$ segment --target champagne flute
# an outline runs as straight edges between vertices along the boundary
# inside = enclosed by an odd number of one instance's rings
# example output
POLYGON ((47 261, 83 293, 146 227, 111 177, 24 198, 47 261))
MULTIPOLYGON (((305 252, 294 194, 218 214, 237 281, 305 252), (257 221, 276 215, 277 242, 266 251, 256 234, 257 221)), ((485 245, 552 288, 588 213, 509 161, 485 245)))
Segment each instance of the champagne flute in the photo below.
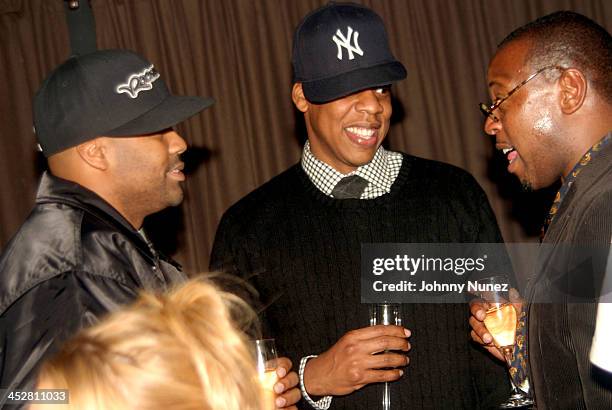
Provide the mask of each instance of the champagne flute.
MULTIPOLYGON (((383 303, 381 304, 374 304, 370 306, 370 326, 381 325, 396 325, 401 326, 402 322, 401 313, 401 304, 383 303)), ((383 410, 390 410, 390 397, 391 395, 389 382, 384 382, 383 389, 382 406, 383 410)))
POLYGON ((266 396, 266 402, 270 403, 272 408, 275 398, 275 393, 273 388, 278 379, 276 371, 278 366, 278 357, 274 339, 257 339, 251 341, 251 345, 253 352, 258 373, 259 381, 266 396))
MULTIPOLYGON (((509 370, 511 367, 515 344, 517 321, 517 312, 513 305, 509 300, 508 291, 499 290, 509 285, 510 282, 508 277, 504 275, 499 275, 476 280, 477 291, 472 292, 481 298, 489 304, 484 321, 484 323, 488 331, 492 336, 496 347, 502 353, 509 370)), ((510 374, 510 379, 512 390, 510 398, 498 407, 502 409, 508 409, 523 408, 533 405, 533 400, 523 393, 516 385, 513 377, 510 374)), ((528 387, 528 381, 525 377, 524 385, 528 387)))

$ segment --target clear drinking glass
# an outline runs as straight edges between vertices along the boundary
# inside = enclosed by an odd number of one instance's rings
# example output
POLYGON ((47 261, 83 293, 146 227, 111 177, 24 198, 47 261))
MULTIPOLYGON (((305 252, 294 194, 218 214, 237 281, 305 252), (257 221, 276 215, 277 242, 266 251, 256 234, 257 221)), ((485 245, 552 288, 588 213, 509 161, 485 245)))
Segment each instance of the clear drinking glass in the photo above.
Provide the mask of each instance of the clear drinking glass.
MULTIPOLYGON (((478 296, 489 304, 484 321, 486 328, 492 336, 496 347, 502 354, 510 370, 515 344, 517 321, 517 312, 513 305, 509 300, 508 291, 503 291, 504 287, 510 283, 509 278, 504 275, 499 275, 476 280, 478 290, 472 293, 478 296)), ((499 406, 502 409, 509 409, 524 408, 533 405, 533 400, 525 394, 516 385, 513 378, 510 376, 512 390, 510 398, 499 406)), ((528 382, 526 379, 524 385, 528 386, 528 382)))
POLYGON ((275 395, 273 388, 278 379, 276 371, 278 366, 278 357, 274 339, 257 339, 251 341, 251 345, 258 371, 259 381, 265 393, 267 402, 272 404, 274 403, 275 395))
MULTIPOLYGON (((383 304, 372 304, 370 307, 370 326, 381 325, 395 325, 402 326, 401 309, 401 304, 381 303, 383 304)), ((390 410, 390 384, 386 381, 383 386, 382 409, 385 410, 390 410)))

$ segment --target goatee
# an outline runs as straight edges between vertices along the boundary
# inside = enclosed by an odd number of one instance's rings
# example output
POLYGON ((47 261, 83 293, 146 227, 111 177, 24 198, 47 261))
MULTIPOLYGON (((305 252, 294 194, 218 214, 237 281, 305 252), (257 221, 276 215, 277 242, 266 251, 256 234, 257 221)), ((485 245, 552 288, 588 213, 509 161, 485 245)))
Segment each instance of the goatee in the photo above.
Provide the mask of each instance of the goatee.
POLYGON ((528 181, 521 181, 521 187, 524 192, 533 192, 533 188, 530 182, 528 181))

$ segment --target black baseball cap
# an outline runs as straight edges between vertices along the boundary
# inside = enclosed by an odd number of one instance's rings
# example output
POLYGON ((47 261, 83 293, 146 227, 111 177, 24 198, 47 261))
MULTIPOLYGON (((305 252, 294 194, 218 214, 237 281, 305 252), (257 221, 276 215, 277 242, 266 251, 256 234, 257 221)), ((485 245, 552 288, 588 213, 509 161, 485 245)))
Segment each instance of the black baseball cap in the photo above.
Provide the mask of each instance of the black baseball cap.
POLYGON ((172 127, 215 103, 213 99, 193 96, 175 96, 170 93, 167 86, 153 65, 143 57, 131 51, 117 49, 113 50, 101 50, 80 56, 73 56, 56 68, 44 81, 34 98, 34 125, 38 141, 46 157, 99 136, 124 136, 144 135, 172 127))
POLYGON ((406 77, 406 71, 402 63, 396 60, 389 48, 387 35, 381 18, 369 8, 357 4, 332 2, 308 14, 297 27, 294 37, 293 54, 294 82, 300 82, 307 100, 314 103, 325 103, 365 89, 387 85, 406 77))

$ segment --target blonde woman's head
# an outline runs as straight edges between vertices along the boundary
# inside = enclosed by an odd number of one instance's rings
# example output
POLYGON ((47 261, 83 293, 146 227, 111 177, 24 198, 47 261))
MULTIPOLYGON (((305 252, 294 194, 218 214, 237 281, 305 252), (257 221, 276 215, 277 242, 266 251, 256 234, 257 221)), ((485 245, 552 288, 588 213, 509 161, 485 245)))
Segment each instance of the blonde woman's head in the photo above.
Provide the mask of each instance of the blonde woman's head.
POLYGON ((143 293, 135 304, 112 314, 95 326, 84 330, 63 346, 59 353, 42 366, 38 388, 69 388, 70 404, 67 408, 120 409, 162 409, 191 410, 270 409, 258 384, 256 370, 244 335, 236 326, 231 316, 255 320, 255 313, 236 296, 222 292, 204 280, 198 279, 190 282, 166 294, 143 293))

